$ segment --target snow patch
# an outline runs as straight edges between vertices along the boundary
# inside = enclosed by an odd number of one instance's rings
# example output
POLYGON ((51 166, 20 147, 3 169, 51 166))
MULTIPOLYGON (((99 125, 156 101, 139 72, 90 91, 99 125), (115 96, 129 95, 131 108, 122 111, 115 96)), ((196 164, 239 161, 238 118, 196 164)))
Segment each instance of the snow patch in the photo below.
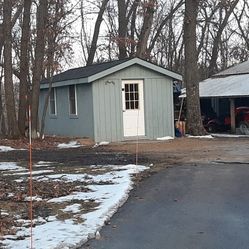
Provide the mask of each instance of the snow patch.
MULTIPOLYGON (((32 171, 32 175, 37 175, 47 173, 51 173, 54 171, 52 170, 42 170, 38 171, 32 171)), ((30 175, 30 172, 26 170, 26 172, 17 172, 19 173, 15 172, 15 175, 25 176, 28 175, 26 176, 30 175)), ((6 175, 11 175, 9 174, 3 174, 6 175)))
MULTIPOLYGON (((74 248, 78 248, 90 238, 96 237, 96 234, 105 223, 117 210, 127 199, 130 191, 133 187, 132 175, 147 169, 149 167, 132 165, 118 166, 108 165, 106 166, 94 166, 100 168, 104 167, 112 170, 104 174, 97 175, 79 174, 68 174, 62 175, 58 174, 52 175, 45 175, 44 178, 34 177, 40 180, 45 179, 58 179, 68 181, 74 181, 78 180, 85 181, 89 181, 89 185, 85 186, 91 190, 88 192, 75 192, 67 196, 50 199, 49 202, 60 202, 82 200, 86 202, 94 200, 99 206, 87 213, 81 213, 81 205, 76 203, 69 205, 65 208, 62 211, 71 213, 82 220, 82 223, 74 221, 78 218, 70 218, 63 221, 59 220, 54 216, 49 217, 45 220, 42 218, 34 220, 36 225, 33 229, 34 243, 34 247, 37 249, 51 248, 55 249, 58 248, 63 249, 74 248), (99 181, 108 183, 99 185, 94 183, 99 181)), ((30 245, 30 238, 29 240, 30 231, 29 227, 22 226, 15 236, 4 236, 4 240, 2 242, 5 248, 18 249, 28 249, 30 245), (25 240, 16 240, 16 236, 24 236, 25 240)), ((24 224, 28 224, 28 220, 23 220, 24 224)), ((36 195, 35 200, 41 200, 36 195)))
POLYGON ((7 146, 0 146, 0 152, 6 152, 16 150, 14 148, 7 146))
POLYGON ((174 138, 170 136, 166 136, 164 137, 160 137, 155 140, 162 141, 170 140, 174 139, 174 138))
POLYGON ((104 141, 97 143, 92 147, 95 148, 99 146, 104 146, 110 144, 110 142, 104 141))
POLYGON ((35 167, 46 167, 50 165, 51 163, 52 165, 52 162, 40 161, 33 165, 35 167))
POLYGON ((25 168, 18 166, 16 162, 0 162, 0 171, 16 170, 25 170, 25 168))
POLYGON ((102 146, 110 144, 110 142, 104 141, 103 141, 99 143, 99 146, 102 146))
POLYGON ((16 150, 26 150, 24 149, 16 149, 9 146, 0 146, 0 152, 6 152, 16 150))
POLYGON ((71 141, 68 143, 62 143, 57 145, 57 147, 61 149, 64 148, 77 148, 81 146, 77 141, 71 141))
POLYGON ((207 135, 199 136, 185 135, 189 138, 193 138, 206 139, 212 139, 215 138, 211 135, 207 135))
POLYGON ((242 138, 249 137, 249 135, 241 135, 227 134, 218 134, 216 133, 211 135, 214 137, 221 138, 242 138))
POLYGON ((67 206, 64 210, 63 208, 62 211, 67 212, 75 213, 79 213, 80 211, 80 209, 81 205, 79 204, 75 204, 67 206))

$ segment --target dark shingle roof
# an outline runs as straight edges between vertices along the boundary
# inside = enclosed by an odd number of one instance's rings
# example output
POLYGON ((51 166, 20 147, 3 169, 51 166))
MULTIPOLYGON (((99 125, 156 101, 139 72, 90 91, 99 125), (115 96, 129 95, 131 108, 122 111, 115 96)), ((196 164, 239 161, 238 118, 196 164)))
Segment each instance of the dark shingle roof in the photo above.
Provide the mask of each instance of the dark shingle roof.
MULTIPOLYGON (((101 72, 108 69, 123 63, 131 59, 124 59, 122 60, 118 60, 107 62, 102 63, 98 64, 93 64, 88 66, 71 69, 68 70, 59 74, 53 76, 53 78, 52 82, 56 82, 69 80, 76 79, 85 78, 101 72)), ((48 80, 47 79, 43 79, 41 82, 42 84, 47 83, 48 83, 48 80)))

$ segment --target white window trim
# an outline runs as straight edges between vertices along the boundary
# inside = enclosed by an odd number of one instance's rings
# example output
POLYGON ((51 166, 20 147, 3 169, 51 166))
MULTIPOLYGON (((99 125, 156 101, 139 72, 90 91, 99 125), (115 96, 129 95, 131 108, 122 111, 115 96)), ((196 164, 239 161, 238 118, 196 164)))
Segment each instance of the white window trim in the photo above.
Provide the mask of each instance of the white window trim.
POLYGON ((74 114, 70 113, 71 110, 70 105, 71 104, 70 101, 70 89, 69 91, 70 87, 69 85, 68 89, 68 93, 69 105, 69 115, 72 116, 77 116, 78 114, 77 99, 77 89, 76 85, 72 85, 70 86, 74 86, 74 90, 75 100, 75 109, 76 113, 74 114))
POLYGON ((51 94, 49 97, 49 112, 51 116, 56 116, 57 114, 57 103, 56 92, 56 88, 53 88, 52 87, 51 92, 52 90, 53 89, 54 97, 55 112, 56 113, 51 113, 51 103, 50 98, 51 94))

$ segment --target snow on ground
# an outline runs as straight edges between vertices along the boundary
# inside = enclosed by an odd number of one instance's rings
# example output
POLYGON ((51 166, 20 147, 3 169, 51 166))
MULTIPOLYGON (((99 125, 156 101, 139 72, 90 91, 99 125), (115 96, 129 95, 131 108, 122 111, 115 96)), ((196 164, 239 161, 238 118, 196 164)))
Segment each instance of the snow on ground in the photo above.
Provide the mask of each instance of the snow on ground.
POLYGON ((26 150, 24 149, 15 149, 9 146, 0 146, 0 152, 6 152, 16 150, 26 150))
POLYGON ((97 143, 92 147, 95 148, 99 146, 104 146, 110 144, 110 142, 104 141, 97 143))
POLYGON ((170 136, 166 136, 164 137, 160 137, 155 140, 162 141, 170 140, 174 139, 174 138, 170 136))
POLYGON ((68 143, 62 143, 57 145, 57 147, 61 149, 66 148, 77 148, 81 146, 77 141, 71 141, 68 143))
MULTIPOLYGON (((41 181, 46 181, 49 179, 68 182, 69 181, 79 181, 85 184, 90 191, 86 192, 74 192, 69 195, 45 200, 49 203, 55 204, 66 203, 67 206, 62 211, 73 215, 62 221, 55 216, 50 216, 45 219, 40 217, 34 221, 38 223, 33 229, 33 241, 35 249, 60 249, 76 248, 84 243, 90 238, 94 237, 96 233, 127 199, 130 191, 133 185, 132 179, 132 175, 148 169, 148 167, 135 165, 118 166, 109 165, 105 166, 93 166, 87 168, 95 170, 93 176, 91 173, 77 174, 57 174, 57 173, 45 175, 46 171, 40 176, 35 176, 34 179, 41 181), (77 201, 96 202, 98 205, 87 212, 81 212, 81 205, 74 202, 77 201), (105 171, 100 171, 96 174, 98 168, 107 170, 105 171)), ((13 249, 26 249, 30 248, 30 228, 26 226, 22 226, 18 231, 16 235, 12 235, 4 236, 3 242, 4 248, 13 249), (16 239, 20 235, 24 240, 16 239)), ((17 165, 13 163, 0 163, 0 172, 8 170, 19 169, 17 165)), ((35 196, 33 200, 41 201, 40 196, 35 196)), ((45 162, 40 162, 39 165, 50 165, 45 162)), ((23 224, 27 224, 29 220, 22 220, 23 224)))
POLYGON ((45 162, 47 161, 40 161, 38 162, 32 166, 39 167, 44 167, 42 166, 46 167, 50 165, 51 164, 53 163, 51 162, 47 162, 49 161, 45 162))
POLYGON ((185 136, 189 138, 193 138, 206 139, 213 139, 214 137, 212 135, 208 135, 198 136, 187 135, 185 136))
POLYGON ((243 135, 229 134, 220 134, 216 133, 211 135, 218 138, 244 138, 249 137, 249 135, 243 135))
POLYGON ((23 169, 25 168, 18 166, 16 162, 0 162, 0 172, 3 171, 19 170, 25 170, 23 169))
POLYGON ((14 148, 7 146, 0 146, 0 152, 6 152, 10 151, 15 150, 14 148))
MULTIPOLYGON (((37 171, 32 171, 32 175, 38 175, 48 173, 53 172, 53 170, 35 170, 37 171)), ((30 174, 29 170, 28 172, 20 172, 14 174, 16 175, 29 175, 30 174)))
POLYGON ((103 141, 98 144, 101 146, 107 145, 111 142, 103 141))

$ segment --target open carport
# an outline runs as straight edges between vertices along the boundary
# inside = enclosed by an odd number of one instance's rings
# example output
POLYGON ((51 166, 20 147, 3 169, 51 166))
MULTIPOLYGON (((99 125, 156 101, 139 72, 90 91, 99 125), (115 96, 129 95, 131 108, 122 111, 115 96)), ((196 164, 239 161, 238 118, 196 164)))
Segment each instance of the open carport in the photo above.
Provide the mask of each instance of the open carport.
MULTIPOLYGON (((245 133, 249 133, 249 111, 247 115, 248 119, 247 121, 242 123, 243 119, 239 121, 236 115, 237 111, 236 108, 241 107, 248 107, 248 112, 249 110, 249 60, 240 64, 236 65, 221 72, 199 83, 199 93, 201 100, 201 106, 203 112, 210 112, 210 110, 214 111, 218 117, 230 117, 231 130, 234 134, 236 131, 236 127, 242 125, 246 126, 245 133)), ((187 96, 183 93, 181 97, 187 96)))

